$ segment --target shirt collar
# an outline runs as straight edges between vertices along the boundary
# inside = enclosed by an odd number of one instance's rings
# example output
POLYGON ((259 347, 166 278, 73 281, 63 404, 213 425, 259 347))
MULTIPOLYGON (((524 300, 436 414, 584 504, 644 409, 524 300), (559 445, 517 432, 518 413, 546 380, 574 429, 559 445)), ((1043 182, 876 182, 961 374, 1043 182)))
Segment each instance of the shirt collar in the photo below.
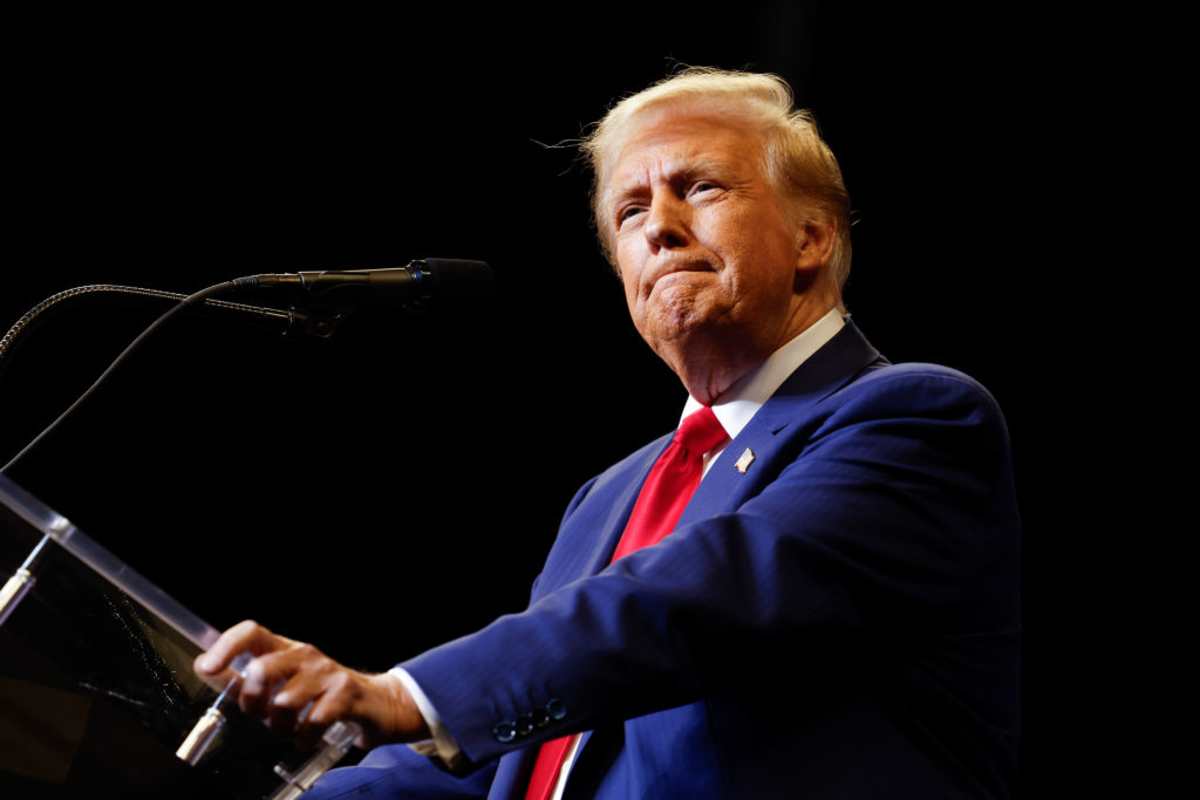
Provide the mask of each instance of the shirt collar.
MULTIPOLYGON (((839 309, 833 308, 817 321, 773 353, 758 367, 736 382, 710 407, 732 441, 736 438, 756 413, 794 371, 841 330, 845 323, 839 309)), ((702 404, 689 395, 682 413, 680 421, 701 408, 702 404)))

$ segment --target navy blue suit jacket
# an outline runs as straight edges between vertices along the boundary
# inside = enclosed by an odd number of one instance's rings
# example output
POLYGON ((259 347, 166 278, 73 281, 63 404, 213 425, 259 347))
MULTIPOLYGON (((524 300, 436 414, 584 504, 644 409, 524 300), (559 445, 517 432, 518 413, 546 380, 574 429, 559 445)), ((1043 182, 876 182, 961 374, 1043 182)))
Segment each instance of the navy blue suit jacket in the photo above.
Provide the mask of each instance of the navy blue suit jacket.
POLYGON ((786 381, 714 463, 671 536, 609 565, 640 486, 670 436, 651 443, 585 484, 571 501, 528 608, 402 664, 425 691, 475 771, 452 776, 404 746, 377 748, 359 766, 330 772, 314 789, 314 797, 523 798, 538 744, 568 733, 588 730, 567 787, 566 798, 1005 797, 1013 794, 1019 715, 1019 528, 1007 432, 1000 410, 985 389, 961 372, 929 364, 890 365, 850 322, 786 381), (733 465, 748 448, 755 457, 744 474, 733 465))

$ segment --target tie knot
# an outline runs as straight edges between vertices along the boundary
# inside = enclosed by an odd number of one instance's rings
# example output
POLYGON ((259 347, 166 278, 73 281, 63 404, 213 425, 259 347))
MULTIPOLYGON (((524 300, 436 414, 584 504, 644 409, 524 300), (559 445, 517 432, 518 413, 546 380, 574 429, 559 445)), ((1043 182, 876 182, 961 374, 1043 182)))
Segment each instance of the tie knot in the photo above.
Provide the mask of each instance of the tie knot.
POLYGON ((676 433, 675 440, 686 450, 690 453, 698 456, 708 452, 718 446, 728 438, 725 431, 710 407, 705 406, 685 418, 676 433))

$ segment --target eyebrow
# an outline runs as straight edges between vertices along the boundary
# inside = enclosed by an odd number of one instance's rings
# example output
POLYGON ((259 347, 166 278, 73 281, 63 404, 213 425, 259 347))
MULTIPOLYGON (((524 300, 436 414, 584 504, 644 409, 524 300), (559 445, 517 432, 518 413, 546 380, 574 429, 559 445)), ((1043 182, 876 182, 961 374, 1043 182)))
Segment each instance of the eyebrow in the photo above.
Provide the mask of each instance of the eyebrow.
MULTIPOLYGON (((701 158, 689 162, 667 173, 667 179, 668 183, 686 183, 700 177, 713 176, 720 178, 728 178, 737 172, 726 162, 718 159, 706 158, 701 158)), ((613 189, 606 193, 609 204, 613 205, 644 190, 647 186, 642 181, 638 180, 613 189)))

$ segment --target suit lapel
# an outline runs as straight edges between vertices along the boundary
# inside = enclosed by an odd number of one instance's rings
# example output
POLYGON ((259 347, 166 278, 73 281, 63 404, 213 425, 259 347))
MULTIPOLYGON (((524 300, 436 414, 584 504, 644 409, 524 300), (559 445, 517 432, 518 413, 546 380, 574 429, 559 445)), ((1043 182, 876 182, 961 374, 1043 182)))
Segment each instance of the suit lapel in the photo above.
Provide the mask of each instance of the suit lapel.
POLYGON ((727 447, 712 466, 683 513, 677 527, 737 508, 778 473, 780 451, 790 441, 790 437, 780 435, 784 430, 801 424, 810 417, 821 400, 848 383, 861 371, 876 361, 887 363, 848 318, 844 327, 827 343, 796 369, 727 447), (735 466, 748 450, 754 455, 744 473, 735 466))
POLYGON ((599 477, 584 500, 563 526, 549 556, 536 592, 535 599, 577 579, 596 574, 608 566, 645 478, 656 460, 672 439, 669 434, 645 447, 599 477))
POLYGON ((644 457, 636 463, 629 478, 619 482, 622 487, 614 500, 601 529, 601 535, 596 538, 596 544, 583 568, 582 577, 596 574, 608 566, 630 516, 638 495, 646 478, 657 459, 670 443, 673 433, 657 440, 654 446, 647 448, 644 457))
MULTIPOLYGON (((778 472, 775 464, 789 437, 779 435, 786 429, 807 420, 821 400, 853 379, 855 375, 873 363, 887 363, 848 318, 845 326, 830 341, 803 363, 781 386, 716 460, 682 515, 679 526, 737 508, 778 472), (748 449, 754 457, 744 474, 734 466, 748 449)), ((575 580, 599 573, 608 566, 640 490, 652 466, 673 436, 667 433, 603 474, 563 527, 550 554, 537 590, 537 598, 575 580)))

